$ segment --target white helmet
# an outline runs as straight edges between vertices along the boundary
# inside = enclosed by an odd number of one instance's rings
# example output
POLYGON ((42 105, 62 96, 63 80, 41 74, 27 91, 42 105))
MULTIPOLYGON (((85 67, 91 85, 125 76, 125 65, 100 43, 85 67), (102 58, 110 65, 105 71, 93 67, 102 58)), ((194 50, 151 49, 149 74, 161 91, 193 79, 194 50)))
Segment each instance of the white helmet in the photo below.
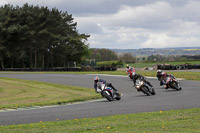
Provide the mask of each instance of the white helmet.
POLYGON ((158 73, 162 73, 162 70, 158 69, 157 72, 158 73))

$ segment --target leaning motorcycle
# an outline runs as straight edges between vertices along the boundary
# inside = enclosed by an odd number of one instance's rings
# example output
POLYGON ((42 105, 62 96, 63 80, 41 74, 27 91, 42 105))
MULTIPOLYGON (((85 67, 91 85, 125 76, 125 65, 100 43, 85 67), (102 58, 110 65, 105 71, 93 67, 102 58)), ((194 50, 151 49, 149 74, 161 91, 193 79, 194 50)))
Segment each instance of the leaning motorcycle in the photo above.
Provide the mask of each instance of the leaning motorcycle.
POLYGON ((149 85, 142 80, 138 80, 138 82, 136 84, 135 88, 139 91, 141 91, 148 96, 153 95, 155 95, 156 94, 154 88, 149 86, 149 85))
POLYGON ((168 86, 168 87, 176 90, 179 91, 182 89, 178 80, 175 78, 171 76, 167 76, 169 77, 166 77, 166 81, 165 85, 168 86))
POLYGON ((97 90, 100 94, 101 92, 101 95, 107 99, 108 101, 112 101, 116 99, 116 100, 120 100, 121 98, 121 97, 120 93, 114 91, 112 87, 109 87, 104 84, 102 84, 101 87, 101 89, 98 88, 97 90))

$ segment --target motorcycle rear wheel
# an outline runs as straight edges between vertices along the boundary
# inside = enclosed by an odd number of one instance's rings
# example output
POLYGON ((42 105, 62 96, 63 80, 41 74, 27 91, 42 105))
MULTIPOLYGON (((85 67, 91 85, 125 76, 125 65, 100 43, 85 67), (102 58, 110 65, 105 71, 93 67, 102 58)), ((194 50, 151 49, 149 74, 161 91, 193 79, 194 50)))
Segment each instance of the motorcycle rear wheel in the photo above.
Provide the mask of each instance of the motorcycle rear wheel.
POLYGON ((176 84, 172 83, 170 84, 171 88, 176 89, 178 91, 182 90, 180 89, 182 88, 179 88, 177 84, 179 83, 174 83, 176 84))

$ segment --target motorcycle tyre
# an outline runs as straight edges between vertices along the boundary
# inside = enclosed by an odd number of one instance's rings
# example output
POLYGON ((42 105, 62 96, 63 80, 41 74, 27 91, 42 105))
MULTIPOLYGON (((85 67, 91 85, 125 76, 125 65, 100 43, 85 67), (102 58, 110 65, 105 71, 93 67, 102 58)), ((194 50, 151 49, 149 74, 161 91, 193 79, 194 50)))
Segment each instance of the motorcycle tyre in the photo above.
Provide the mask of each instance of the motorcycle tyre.
POLYGON ((155 91, 153 87, 152 90, 151 94, 154 95, 157 93, 155 91))
POLYGON ((115 99, 118 100, 122 99, 121 98, 120 94, 118 93, 115 94, 117 95, 115 99))
MULTIPOLYGON (((108 96, 104 90, 102 93, 103 97, 104 97, 109 101, 113 101, 113 96, 112 98, 111 94, 109 95, 108 96)), ((109 91, 109 93, 110 93, 110 92, 109 91)))
POLYGON ((151 96, 152 95, 149 91, 147 87, 145 87, 145 86, 141 88, 141 91, 148 96, 151 96))

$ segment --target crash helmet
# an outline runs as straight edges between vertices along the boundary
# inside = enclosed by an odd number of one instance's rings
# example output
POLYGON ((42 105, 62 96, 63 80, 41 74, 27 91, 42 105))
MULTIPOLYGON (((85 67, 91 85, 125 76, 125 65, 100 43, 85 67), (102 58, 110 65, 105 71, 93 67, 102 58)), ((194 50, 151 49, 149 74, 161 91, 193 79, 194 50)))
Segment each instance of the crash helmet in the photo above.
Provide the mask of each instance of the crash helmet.
POLYGON ((129 69, 129 65, 127 63, 126 68, 129 69))
POLYGON ((97 76, 94 77, 94 82, 98 82, 99 81, 99 77, 97 76))

